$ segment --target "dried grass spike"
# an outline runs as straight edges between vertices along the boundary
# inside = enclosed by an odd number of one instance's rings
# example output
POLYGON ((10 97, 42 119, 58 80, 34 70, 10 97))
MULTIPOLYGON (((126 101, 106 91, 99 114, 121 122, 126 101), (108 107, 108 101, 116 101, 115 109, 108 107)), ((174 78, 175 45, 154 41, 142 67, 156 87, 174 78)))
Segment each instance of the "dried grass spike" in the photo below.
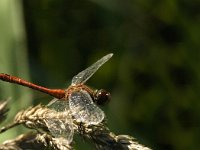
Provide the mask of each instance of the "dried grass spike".
POLYGON ((9 111, 8 106, 7 108, 8 101, 3 101, 5 102, 0 102, 0 123, 4 121, 5 120, 7 116, 7 112, 9 111))

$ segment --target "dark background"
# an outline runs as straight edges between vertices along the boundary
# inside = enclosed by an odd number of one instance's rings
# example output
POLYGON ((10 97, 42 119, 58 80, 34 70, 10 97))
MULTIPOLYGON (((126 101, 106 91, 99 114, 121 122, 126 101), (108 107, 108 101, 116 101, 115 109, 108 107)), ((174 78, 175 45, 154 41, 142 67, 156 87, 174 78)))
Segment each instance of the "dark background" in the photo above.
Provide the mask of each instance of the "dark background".
MULTIPOLYGON (((141 143, 154 149, 171 150, 195 150, 200 148, 200 92, 200 53, 199 49, 200 45, 200 1, 196 0, 169 0, 159 1, 151 0, 147 1, 139 0, 87 0, 84 1, 80 0, 38 0, 30 1, 24 0, 23 5, 28 43, 28 49, 29 63, 32 81, 51 88, 66 88, 70 83, 73 76, 84 69, 103 56, 109 53, 114 53, 113 58, 100 69, 86 84, 96 88, 103 88, 111 92, 112 96, 112 101, 106 106, 102 108, 105 112, 107 116, 110 129, 117 134, 128 134, 133 136, 141 143)), ((45 96, 42 94, 35 92, 35 105, 45 96)))

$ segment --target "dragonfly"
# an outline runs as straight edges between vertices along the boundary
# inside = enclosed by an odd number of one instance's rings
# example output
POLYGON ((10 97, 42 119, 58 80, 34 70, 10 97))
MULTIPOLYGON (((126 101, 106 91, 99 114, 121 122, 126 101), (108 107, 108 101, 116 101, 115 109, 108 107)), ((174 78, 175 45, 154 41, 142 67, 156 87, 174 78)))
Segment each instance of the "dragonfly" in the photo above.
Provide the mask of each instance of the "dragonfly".
POLYGON ((8 82, 13 83, 27 87, 40 91, 49 95, 53 96, 54 98, 48 105, 48 107, 56 111, 57 117, 52 117, 56 115, 49 114, 45 121, 48 128, 52 135, 57 138, 61 138, 63 137, 66 139, 67 143, 71 143, 74 134, 73 127, 73 121, 72 117, 76 119, 76 121, 84 123, 88 125, 96 125, 103 121, 105 114, 97 105, 101 105, 109 101, 111 97, 109 92, 103 89, 98 90, 94 90, 85 84, 88 79, 105 63, 114 55, 111 53, 106 55, 97 61, 89 67, 79 73, 72 78, 71 85, 66 89, 51 89, 38 85, 32 83, 17 77, 6 74, 0 73, 0 80, 8 82), (69 113, 72 115, 67 115, 69 113))

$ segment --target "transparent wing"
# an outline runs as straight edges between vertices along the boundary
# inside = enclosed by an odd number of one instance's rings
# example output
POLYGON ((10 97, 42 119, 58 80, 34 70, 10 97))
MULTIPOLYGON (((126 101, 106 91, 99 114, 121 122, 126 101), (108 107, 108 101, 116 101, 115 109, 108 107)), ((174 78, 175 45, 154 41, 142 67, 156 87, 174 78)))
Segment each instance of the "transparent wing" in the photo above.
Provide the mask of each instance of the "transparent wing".
POLYGON ((52 108, 52 112, 51 110, 50 113, 46 114, 45 118, 45 122, 48 128, 52 135, 56 138, 64 138, 66 143, 69 144, 72 142, 73 138, 74 131, 73 126, 73 121, 71 117, 71 113, 69 109, 66 108, 66 106, 69 107, 67 102, 63 100, 61 100, 53 99, 47 106, 50 108, 52 108))
POLYGON ((77 119, 77 121, 83 122, 87 124, 92 124, 94 125, 100 123, 104 118, 104 113, 100 108, 95 105, 91 97, 86 91, 82 90, 80 91, 76 91, 71 93, 71 95, 69 95, 69 106, 73 116, 77 119))
POLYGON ((64 111, 69 110, 69 102, 68 101, 64 99, 59 99, 55 98, 49 102, 47 106, 48 108, 56 110, 57 112, 61 112, 64 111))
POLYGON ((72 85, 75 85, 81 83, 85 83, 98 69, 113 56, 112 52, 111 54, 109 54, 103 57, 99 60, 93 64, 89 67, 84 70, 75 76, 73 77, 72 81, 72 85))
POLYGON ((73 138, 74 132, 72 124, 67 121, 63 119, 64 120, 58 119, 54 119, 50 118, 52 119, 45 119, 45 122, 48 128, 52 135, 56 138, 64 138, 66 140, 67 144, 70 144, 72 142, 73 138))

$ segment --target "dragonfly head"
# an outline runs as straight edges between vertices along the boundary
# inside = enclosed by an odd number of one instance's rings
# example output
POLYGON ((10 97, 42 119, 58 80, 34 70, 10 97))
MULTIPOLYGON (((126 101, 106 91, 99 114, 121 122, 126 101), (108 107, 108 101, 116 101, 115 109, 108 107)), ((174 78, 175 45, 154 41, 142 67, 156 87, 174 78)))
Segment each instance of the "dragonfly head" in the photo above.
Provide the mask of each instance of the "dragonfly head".
POLYGON ((99 105, 104 105, 104 104, 109 102, 111 100, 111 96, 110 93, 103 89, 99 89, 101 90, 96 90, 94 93, 94 102, 99 105))

